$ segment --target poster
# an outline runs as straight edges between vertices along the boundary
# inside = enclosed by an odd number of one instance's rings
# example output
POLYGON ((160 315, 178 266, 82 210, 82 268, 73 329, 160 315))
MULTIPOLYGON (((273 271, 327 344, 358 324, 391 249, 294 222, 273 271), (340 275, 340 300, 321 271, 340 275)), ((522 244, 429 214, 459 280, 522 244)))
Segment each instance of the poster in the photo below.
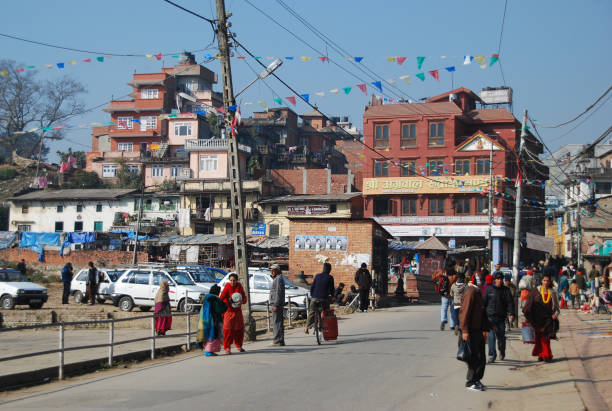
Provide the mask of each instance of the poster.
POLYGON ((252 223, 251 230, 251 235, 256 236, 263 236, 267 234, 265 234, 266 228, 266 224, 262 222, 255 222, 257 223, 252 223))
POLYGON ((317 251, 321 250, 336 251, 346 251, 348 243, 348 236, 300 236, 302 235, 296 237, 294 247, 295 250, 304 251, 317 251))

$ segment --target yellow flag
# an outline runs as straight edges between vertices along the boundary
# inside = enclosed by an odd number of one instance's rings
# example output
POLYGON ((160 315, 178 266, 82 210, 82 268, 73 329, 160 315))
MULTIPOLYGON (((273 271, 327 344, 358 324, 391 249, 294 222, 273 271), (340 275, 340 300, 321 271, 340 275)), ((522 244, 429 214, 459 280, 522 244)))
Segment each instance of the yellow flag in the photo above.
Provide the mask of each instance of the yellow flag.
POLYGON ((153 55, 151 54, 147 54, 145 55, 148 59, 152 60, 153 59, 153 55))
POLYGON ((73 60, 74 61, 69 61, 69 64, 72 65, 76 65, 77 63, 77 62, 73 60))
POLYGON ((2 70, 1 72, 0 70, 0 75, 5 76, 3 77, 8 77, 8 71, 6 70, 2 70))
POLYGON ((312 57, 306 56, 301 56, 301 60, 304 61, 309 61, 311 58, 312 57))
POLYGON ((389 56, 388 58, 387 56, 387 61, 390 62, 395 62, 396 58, 391 56, 389 56))
POLYGON ((151 144, 151 150, 158 150, 159 148, 159 144, 151 144))
POLYGON ((483 69, 487 67, 487 62, 485 56, 476 56, 475 55, 474 60, 479 63, 481 68, 483 68, 483 69))

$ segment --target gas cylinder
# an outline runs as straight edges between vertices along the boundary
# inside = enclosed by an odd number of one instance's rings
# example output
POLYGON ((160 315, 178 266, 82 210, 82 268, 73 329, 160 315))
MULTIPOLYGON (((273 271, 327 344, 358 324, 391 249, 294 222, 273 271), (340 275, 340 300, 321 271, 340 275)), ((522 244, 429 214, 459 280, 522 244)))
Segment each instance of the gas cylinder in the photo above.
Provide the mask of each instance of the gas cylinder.
POLYGON ((337 317, 336 317, 333 309, 329 309, 322 312, 322 326, 323 336, 326 341, 336 340, 338 335, 338 326, 337 317))

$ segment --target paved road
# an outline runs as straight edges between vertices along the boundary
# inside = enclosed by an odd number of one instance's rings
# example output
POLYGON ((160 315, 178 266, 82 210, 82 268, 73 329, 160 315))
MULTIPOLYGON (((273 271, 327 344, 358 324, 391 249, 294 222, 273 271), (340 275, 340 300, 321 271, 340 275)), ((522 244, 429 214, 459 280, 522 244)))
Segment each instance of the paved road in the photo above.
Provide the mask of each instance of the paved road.
MULTIPOLYGON (((353 315, 341 321, 339 343, 317 346, 313 336, 307 336, 297 330, 287 336, 288 347, 268 347, 268 340, 246 345, 248 353, 208 358, 198 355, 186 355, 182 358, 125 370, 115 371, 11 394, 0 398, 0 409, 203 409, 280 410, 344 409, 357 410, 392 410, 525 409, 577 410, 583 407, 564 361, 543 365, 526 358, 526 349, 514 342, 508 352, 509 361, 488 366, 484 380, 489 389, 485 393, 468 391, 464 389, 465 366, 454 359, 457 338, 450 332, 439 332, 439 306, 422 306, 418 305, 353 315)), ((561 346, 556 344, 552 348, 560 355, 561 346)))

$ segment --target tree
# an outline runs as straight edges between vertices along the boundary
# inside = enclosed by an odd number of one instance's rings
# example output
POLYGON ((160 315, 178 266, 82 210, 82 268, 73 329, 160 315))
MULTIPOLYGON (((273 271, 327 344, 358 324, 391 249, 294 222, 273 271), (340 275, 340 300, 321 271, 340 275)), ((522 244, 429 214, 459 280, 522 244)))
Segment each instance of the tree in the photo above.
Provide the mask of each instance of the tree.
POLYGON ((71 156, 76 159, 76 164, 78 168, 84 169, 86 165, 86 151, 72 151, 72 148, 69 147, 67 152, 57 151, 56 152, 59 157, 61 162, 66 162, 68 157, 71 156))
POLYGON ((104 182, 100 178, 97 173, 93 172, 89 172, 81 169, 72 169, 66 173, 66 179, 62 187, 63 188, 81 189, 104 188, 104 182))
POLYGON ((80 97, 85 91, 84 87, 77 81, 66 76, 56 80, 39 80, 35 77, 37 73, 34 69, 23 72, 17 71, 19 67, 13 60, 0 60, 0 70, 7 74, 0 76, 0 146, 2 151, 11 152, 16 151, 20 156, 37 159, 42 139, 58 140, 62 138, 61 130, 53 130, 49 129, 74 116, 83 113, 84 107, 80 97), (24 146, 21 141, 26 135, 29 144, 24 146))
POLYGON ((207 120, 209 124, 211 132, 214 138, 219 138, 221 135, 221 131, 223 127, 223 121, 220 121, 219 117, 214 113, 213 112, 209 112, 207 116, 207 120))
POLYGON ((117 176, 117 182, 116 186, 119 188, 130 188, 137 189, 141 187, 142 181, 142 177, 140 173, 136 171, 132 171, 126 167, 125 163, 121 161, 117 176))

